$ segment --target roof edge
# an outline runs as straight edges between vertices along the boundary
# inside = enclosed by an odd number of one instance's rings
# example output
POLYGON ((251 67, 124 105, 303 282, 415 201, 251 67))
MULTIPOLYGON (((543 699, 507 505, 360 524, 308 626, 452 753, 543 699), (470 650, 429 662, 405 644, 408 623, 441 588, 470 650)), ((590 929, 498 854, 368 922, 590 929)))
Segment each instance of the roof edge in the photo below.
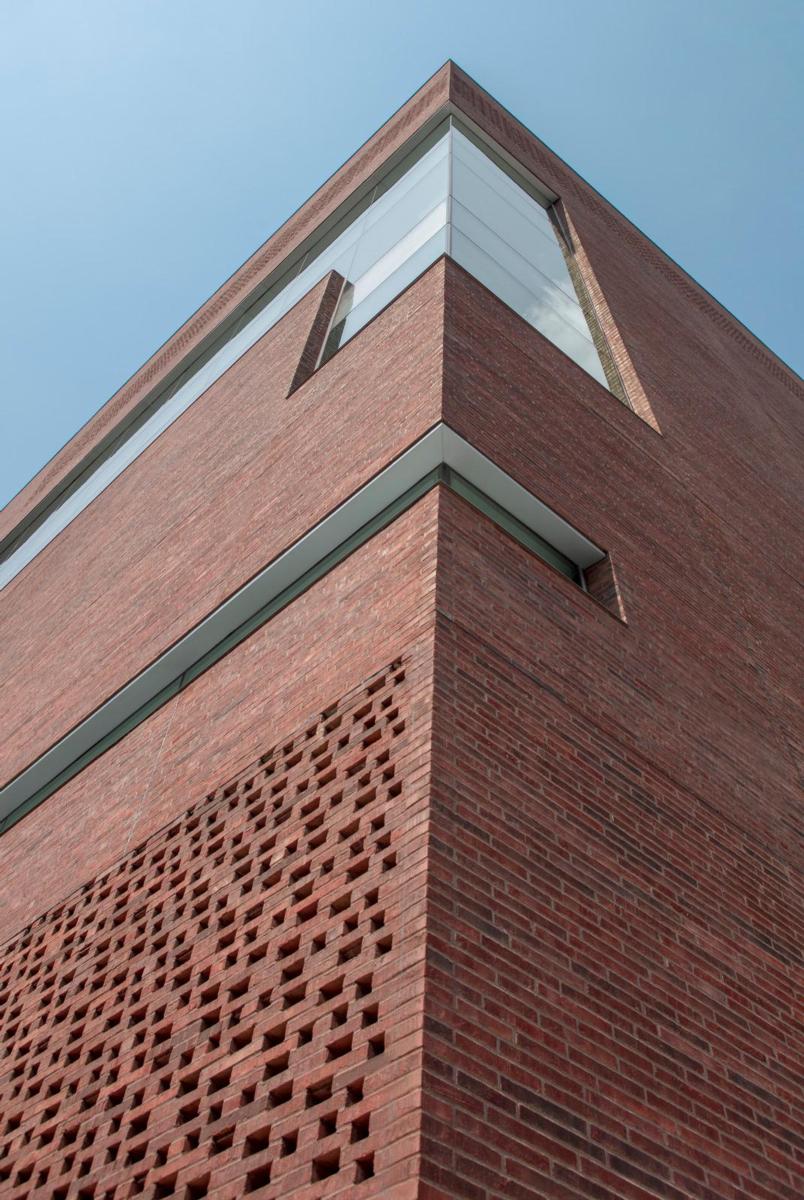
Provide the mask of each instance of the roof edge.
POLYGON ((455 109, 493 139, 521 165, 561 197, 576 195, 636 247, 644 261, 681 289, 687 299, 723 327, 779 380, 798 393, 803 383, 795 371, 609 201, 450 58, 251 255, 33 477, 0 511, 0 552, 16 540, 117 438, 121 425, 132 423, 163 389, 171 386, 206 349, 223 323, 233 319, 253 298, 265 280, 423 125, 441 111, 455 109))
POLYGON ((0 546, 17 538, 91 462, 113 440, 120 423, 133 418, 152 400, 154 391, 170 385, 173 377, 182 372, 190 355, 200 352, 224 320, 231 317, 270 273, 432 115, 447 106, 454 63, 447 61, 349 157, 146 361, 0 511, 0 546))

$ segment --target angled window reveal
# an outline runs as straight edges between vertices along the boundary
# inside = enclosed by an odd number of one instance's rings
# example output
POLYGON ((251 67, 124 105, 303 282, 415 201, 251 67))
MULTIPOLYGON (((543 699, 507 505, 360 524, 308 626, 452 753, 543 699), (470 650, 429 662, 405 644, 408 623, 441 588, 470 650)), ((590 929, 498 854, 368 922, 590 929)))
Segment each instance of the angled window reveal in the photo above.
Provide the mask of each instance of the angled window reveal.
POLYGON ((452 133, 453 163, 451 256, 604 386, 609 386, 567 267, 565 258, 547 208, 499 167, 456 128, 452 133))
POLYGON ((611 362, 604 365, 597 347, 602 345, 600 329, 593 334, 573 282, 555 217, 547 200, 523 178, 515 177, 494 151, 449 116, 332 223, 311 237, 306 253, 293 265, 279 271, 268 292, 230 331, 218 348, 177 386, 157 398, 148 414, 75 482, 61 500, 15 543, 0 564, 0 589, 7 584, 163 432, 331 270, 346 280, 324 350, 324 359, 345 343, 432 263, 446 252, 605 387, 614 386, 611 362))
POLYGON ((342 259, 338 268, 347 280, 325 353, 332 354, 444 251, 604 385, 609 386, 590 328, 575 289, 554 222, 546 206, 523 181, 515 180, 452 121, 441 137, 365 215, 358 243, 350 264, 342 259))

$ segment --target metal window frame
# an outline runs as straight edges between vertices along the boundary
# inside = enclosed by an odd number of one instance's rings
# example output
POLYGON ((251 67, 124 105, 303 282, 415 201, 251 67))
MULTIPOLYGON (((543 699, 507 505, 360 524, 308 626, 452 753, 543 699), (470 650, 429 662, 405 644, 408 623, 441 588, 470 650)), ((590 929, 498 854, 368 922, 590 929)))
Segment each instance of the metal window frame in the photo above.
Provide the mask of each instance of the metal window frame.
MULTIPOLYGON (((450 101, 440 107, 287 255, 243 301, 168 373, 167 377, 144 396, 134 409, 108 432, 53 489, 0 540, 0 591, 6 586, 124 471, 137 460, 138 455, 118 472, 99 491, 69 515, 70 498, 94 475, 102 470, 108 459, 187 384, 207 363, 269 303, 367 206, 411 164, 407 161, 422 154, 454 125, 542 204, 548 208, 558 197, 450 101), (12 571, 7 562, 62 505, 68 509, 68 517, 30 558, 26 558, 12 571)), ((169 424, 142 448, 141 453, 180 417, 186 408, 180 409, 169 424)), ((203 392, 186 406, 191 407, 203 392)))

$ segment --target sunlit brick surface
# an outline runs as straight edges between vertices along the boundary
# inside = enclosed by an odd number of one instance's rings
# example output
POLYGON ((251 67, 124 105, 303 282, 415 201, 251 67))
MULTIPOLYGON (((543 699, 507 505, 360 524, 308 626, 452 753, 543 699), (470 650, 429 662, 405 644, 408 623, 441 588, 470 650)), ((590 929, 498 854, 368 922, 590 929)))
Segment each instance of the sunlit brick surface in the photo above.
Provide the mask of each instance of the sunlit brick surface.
POLYGON ((800 381, 597 194, 456 68, 448 64, 138 374, 0 516, 0 533, 38 502, 254 285, 447 99, 560 198, 583 278, 636 411, 629 410, 451 259, 437 262, 313 374, 334 288, 313 289, 20 574, 0 596, 0 777, 10 779, 439 420, 610 554, 581 591, 448 491, 430 492, 19 822, 0 841, 0 958, 0 1200, 259 1195, 269 1200, 657 1200, 799 1200, 803 1037, 795 1002, 801 964, 798 610, 791 576, 799 470, 800 381), (306 726, 302 716, 342 698, 306 726))
POLYGON ((0 1190, 7 1197, 240 1196, 385 1195, 411 1130, 406 1075, 415 1083, 420 1041, 416 955, 405 942, 418 899, 404 860, 413 856, 416 834, 405 784, 406 688, 404 664, 398 662, 277 747, 6 945, 2 955, 2 1074, 0 1078, 0 1190))
MULTIPOLYGON (((543 650, 563 611, 557 587, 540 584, 524 550, 500 535, 459 499, 442 501, 431 791, 422 1175, 428 1200, 652 1200, 798 1200, 804 1140, 802 1026, 797 1006, 804 924, 795 868, 751 829, 739 802, 701 777, 697 788, 684 787, 638 748, 628 747, 618 728, 586 711, 576 678, 561 676, 561 655, 547 662, 543 650)), ((602 613, 598 647, 575 631, 573 667, 601 661, 610 640, 602 613)))

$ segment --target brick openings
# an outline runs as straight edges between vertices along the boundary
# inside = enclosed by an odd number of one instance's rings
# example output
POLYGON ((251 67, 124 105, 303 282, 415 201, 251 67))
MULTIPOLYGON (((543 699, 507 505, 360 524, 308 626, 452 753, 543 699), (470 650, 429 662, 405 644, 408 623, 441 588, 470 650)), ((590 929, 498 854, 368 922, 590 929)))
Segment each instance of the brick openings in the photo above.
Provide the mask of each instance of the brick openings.
MULTIPOLYGON (((397 662, 293 735, 9 942, 2 953, 0 1104, 0 1191, 11 1200, 24 1197, 184 1197, 387 1195, 397 1155, 408 1158, 406 1080, 417 1063, 416 1007, 405 959, 400 862, 412 845, 400 759, 407 741, 405 667, 397 662)), ((407 919, 412 895, 407 877, 407 919)))
MULTIPOLYGON (((9 944, 0 978, 0 1021, 10 1051, 0 1069, 1 1197, 202 1195, 409 1200, 688 1200, 791 1200, 800 1194, 801 1030, 795 1023, 802 926, 794 856, 801 811, 793 748, 799 725, 795 604, 789 584, 799 383, 586 186, 455 71, 448 94, 563 199, 662 431, 661 437, 452 262, 438 263, 288 397, 321 296, 302 301, 3 592, 6 778, 440 419, 611 553, 618 577, 601 567, 589 581, 593 596, 626 605, 628 624, 616 621, 447 490, 426 498, 5 835, 2 851, 6 929, 94 874, 96 879, 9 944), (386 670, 185 815, 187 780, 227 777, 263 745, 257 729, 343 691, 406 647, 405 680, 386 670), (108 871, 130 828, 144 845, 108 871)), ((136 402, 167 362, 145 366, 124 404, 136 402)), ((16 520, 47 471, 5 513, 16 520)), ((194 325, 170 345, 187 348, 204 331, 194 325)), ((53 465, 69 471, 78 440, 53 465)), ((87 434, 102 437, 108 406, 87 434)))

